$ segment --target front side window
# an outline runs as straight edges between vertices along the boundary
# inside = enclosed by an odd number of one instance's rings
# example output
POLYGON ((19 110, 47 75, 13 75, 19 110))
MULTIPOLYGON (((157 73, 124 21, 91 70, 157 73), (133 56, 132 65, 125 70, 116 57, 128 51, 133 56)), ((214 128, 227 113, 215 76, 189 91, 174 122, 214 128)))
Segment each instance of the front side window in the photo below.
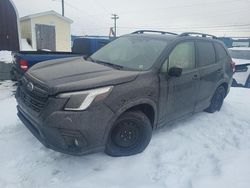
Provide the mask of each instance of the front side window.
POLYGON ((210 42, 203 41, 199 41, 198 43, 197 41, 198 58, 198 63, 199 67, 201 67, 213 64, 216 62, 215 51, 212 43, 210 42))
POLYGON ((157 59, 163 51, 167 45, 167 41, 159 39, 145 37, 131 36, 126 36, 119 38, 108 44, 99 50, 90 57, 97 62, 107 63, 135 70, 147 70, 151 68, 157 59))
POLYGON ((169 68, 176 67, 182 68, 184 70, 190 70, 195 68, 195 47, 194 42, 185 42, 178 44, 171 53, 169 57, 169 68))

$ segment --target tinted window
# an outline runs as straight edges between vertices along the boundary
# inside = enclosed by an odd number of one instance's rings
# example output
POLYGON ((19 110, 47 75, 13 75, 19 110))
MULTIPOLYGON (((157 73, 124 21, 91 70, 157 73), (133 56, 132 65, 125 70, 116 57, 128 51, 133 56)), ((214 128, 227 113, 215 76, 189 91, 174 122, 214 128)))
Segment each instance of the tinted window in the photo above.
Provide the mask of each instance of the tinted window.
POLYGON ((215 49, 217 53, 217 57, 219 61, 227 58, 228 55, 227 55, 226 51, 222 45, 215 43, 214 46, 215 44, 215 49))
POLYGON ((216 59, 215 61, 215 53, 213 45, 211 42, 206 42, 200 41, 198 42, 197 43, 198 55, 199 65, 200 67, 208 65, 215 63, 216 59))
POLYGON ((185 43, 178 44, 171 53, 169 57, 169 68, 174 67, 179 67, 184 69, 185 70, 194 69, 195 67, 195 49, 194 42, 183 42, 185 43))

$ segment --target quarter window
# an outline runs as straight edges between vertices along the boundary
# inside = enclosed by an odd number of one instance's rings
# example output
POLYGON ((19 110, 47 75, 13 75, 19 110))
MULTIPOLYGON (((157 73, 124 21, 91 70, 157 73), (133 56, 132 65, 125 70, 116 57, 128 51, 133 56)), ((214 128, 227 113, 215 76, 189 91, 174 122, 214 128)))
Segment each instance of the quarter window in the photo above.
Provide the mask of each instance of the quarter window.
POLYGON ((201 41, 197 42, 198 57, 199 63, 198 63, 200 67, 205 66, 212 64, 214 64, 216 62, 215 51, 212 43, 210 42, 206 42, 201 41))
POLYGON ((177 45, 171 53, 169 57, 169 68, 174 67, 178 67, 183 69, 186 70, 194 69, 195 67, 195 49, 194 42, 184 42, 182 43, 177 45))
POLYGON ((222 45, 215 43, 214 46, 215 44, 215 49, 217 53, 217 57, 219 61, 227 58, 228 54, 227 56, 226 50, 222 47, 222 45))

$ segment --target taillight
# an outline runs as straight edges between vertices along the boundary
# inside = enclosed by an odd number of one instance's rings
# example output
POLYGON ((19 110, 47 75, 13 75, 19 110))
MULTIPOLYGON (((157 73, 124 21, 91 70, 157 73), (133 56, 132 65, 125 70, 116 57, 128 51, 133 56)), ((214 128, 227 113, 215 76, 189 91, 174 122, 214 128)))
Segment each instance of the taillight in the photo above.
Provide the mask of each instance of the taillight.
POLYGON ((232 59, 230 63, 231 65, 231 69, 232 67, 233 72, 235 72, 235 63, 232 59))
POLYGON ((28 69, 28 62, 24 60, 21 60, 20 63, 20 67, 23 71, 27 71, 28 69))

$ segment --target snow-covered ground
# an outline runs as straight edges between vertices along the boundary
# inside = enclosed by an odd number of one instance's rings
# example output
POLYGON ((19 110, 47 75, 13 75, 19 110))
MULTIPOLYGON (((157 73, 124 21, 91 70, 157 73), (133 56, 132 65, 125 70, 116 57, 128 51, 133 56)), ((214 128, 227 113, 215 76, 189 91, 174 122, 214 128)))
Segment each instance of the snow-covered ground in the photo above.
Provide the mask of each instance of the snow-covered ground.
POLYGON ((155 131, 151 141, 146 150, 142 153, 131 157, 113 158, 101 153, 78 157, 70 156, 58 153, 48 149, 41 145, 37 140, 22 124, 18 119, 16 115, 16 103, 13 94, 14 89, 11 82, 2 82, 0 86, 0 112, 1 116, 0 127, 0 188, 18 188, 16 187, 31 188, 45 188, 49 187, 56 188, 70 187, 77 188, 118 188, 122 187, 141 188, 153 187, 182 188, 250 188, 250 90, 241 88, 231 88, 231 92, 226 99, 221 111, 213 114, 202 112, 182 121, 155 131))
POLYGON ((12 62, 12 58, 11 53, 10 51, 0 51, 0 62, 11 63, 12 62))
MULTIPOLYGON (((233 77, 236 81, 239 84, 243 84, 241 85, 245 86, 247 80, 249 75, 250 75, 250 65, 248 65, 247 68, 247 70, 243 72, 244 71, 240 72, 235 72, 233 76, 233 77)), ((250 64, 250 60, 242 59, 233 59, 233 60, 235 63, 237 65, 250 64)))

